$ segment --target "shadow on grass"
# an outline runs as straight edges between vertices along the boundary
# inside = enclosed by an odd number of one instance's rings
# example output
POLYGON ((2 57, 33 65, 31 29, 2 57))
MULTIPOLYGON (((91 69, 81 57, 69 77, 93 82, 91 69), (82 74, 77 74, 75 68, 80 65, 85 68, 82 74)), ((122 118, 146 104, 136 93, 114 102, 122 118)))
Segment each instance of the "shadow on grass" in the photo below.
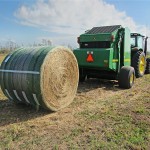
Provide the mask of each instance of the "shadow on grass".
POLYGON ((29 120, 39 117, 44 116, 48 114, 52 113, 52 112, 41 109, 38 111, 31 106, 28 106, 24 104, 15 104, 15 103, 10 101, 7 99, 5 100, 0 100, 0 127, 3 126, 15 123, 23 122, 29 120))
POLYGON ((78 89, 78 93, 86 92, 99 88, 101 88, 107 91, 119 91, 123 89, 119 88, 118 82, 114 80, 97 79, 88 79, 84 82, 80 82, 79 85, 78 89))
MULTIPOLYGON (((0 127, 3 126, 11 124, 16 123, 27 121, 32 119, 44 116, 48 114, 52 114, 53 112, 48 111, 41 109, 39 111, 35 111, 37 110, 31 106, 23 104, 16 104, 13 102, 7 99, 5 100, 0 100, 0 127)), ((80 93, 84 93, 87 92, 91 90, 94 90, 98 88, 101 88, 107 91, 117 91, 121 90, 118 86, 118 82, 113 80, 107 80, 93 79, 89 79, 85 82, 81 83, 79 83, 78 91, 76 92, 80 93)))

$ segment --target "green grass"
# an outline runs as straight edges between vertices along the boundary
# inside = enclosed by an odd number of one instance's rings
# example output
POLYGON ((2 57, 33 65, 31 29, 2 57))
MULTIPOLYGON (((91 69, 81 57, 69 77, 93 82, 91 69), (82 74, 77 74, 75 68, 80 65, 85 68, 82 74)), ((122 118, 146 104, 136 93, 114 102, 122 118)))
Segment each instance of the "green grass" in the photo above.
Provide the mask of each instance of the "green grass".
POLYGON ((147 55, 146 58, 150 58, 150 55, 147 55))

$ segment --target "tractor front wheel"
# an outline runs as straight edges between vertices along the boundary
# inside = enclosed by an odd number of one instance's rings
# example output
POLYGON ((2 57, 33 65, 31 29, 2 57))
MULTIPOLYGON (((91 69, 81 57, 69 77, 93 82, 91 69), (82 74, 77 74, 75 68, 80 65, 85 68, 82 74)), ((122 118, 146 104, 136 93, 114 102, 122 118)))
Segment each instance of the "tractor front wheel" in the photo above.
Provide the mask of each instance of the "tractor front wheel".
POLYGON ((135 75, 138 79, 138 77, 142 77, 144 75, 146 66, 146 61, 144 52, 140 51, 136 52, 138 53, 135 53, 132 59, 132 64, 131 62, 132 67, 134 67, 135 71, 135 75))
POLYGON ((145 74, 150 74, 150 58, 147 58, 146 60, 147 64, 146 67, 145 74))
POLYGON ((123 66, 120 71, 119 78, 118 82, 119 80, 119 86, 122 88, 128 89, 132 87, 134 83, 135 77, 135 71, 133 67, 127 66, 123 66))

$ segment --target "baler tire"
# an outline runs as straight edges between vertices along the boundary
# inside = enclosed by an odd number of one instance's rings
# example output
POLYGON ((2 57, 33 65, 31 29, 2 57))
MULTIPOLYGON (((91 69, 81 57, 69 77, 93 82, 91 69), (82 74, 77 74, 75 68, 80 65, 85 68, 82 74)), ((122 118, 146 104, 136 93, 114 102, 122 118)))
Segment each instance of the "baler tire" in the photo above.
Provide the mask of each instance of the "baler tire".
POLYGON ((150 74, 150 58, 147 58, 146 61, 147 65, 146 63, 146 67, 145 74, 150 74))
POLYGON ((135 71, 133 67, 127 66, 123 66, 120 71, 119 78, 118 83, 119 81, 119 87, 121 88, 128 89, 132 87, 134 83, 135 77, 135 71))
POLYGON ((138 78, 143 76, 145 72, 146 64, 146 60, 144 52, 140 51, 136 52, 138 53, 135 53, 132 59, 131 66, 134 67, 135 71, 135 76, 138 78))

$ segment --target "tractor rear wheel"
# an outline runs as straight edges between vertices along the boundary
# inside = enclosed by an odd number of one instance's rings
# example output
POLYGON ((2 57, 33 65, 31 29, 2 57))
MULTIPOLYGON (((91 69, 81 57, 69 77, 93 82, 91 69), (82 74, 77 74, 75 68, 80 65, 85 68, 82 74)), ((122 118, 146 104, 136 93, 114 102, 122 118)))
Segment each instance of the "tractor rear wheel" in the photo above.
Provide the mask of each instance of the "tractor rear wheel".
POLYGON ((135 71, 135 75, 138 79, 138 77, 142 77, 144 75, 146 66, 146 61, 144 52, 140 51, 136 52, 138 53, 135 53, 132 59, 132 64, 131 62, 132 67, 134 67, 135 71))
POLYGON ((145 74, 150 74, 150 58, 147 58, 146 60, 147 64, 146 67, 145 74))
POLYGON ((133 67, 127 66, 123 66, 120 71, 119 78, 118 82, 119 80, 119 86, 122 88, 128 89, 132 87, 134 83, 135 77, 135 71, 133 67))

